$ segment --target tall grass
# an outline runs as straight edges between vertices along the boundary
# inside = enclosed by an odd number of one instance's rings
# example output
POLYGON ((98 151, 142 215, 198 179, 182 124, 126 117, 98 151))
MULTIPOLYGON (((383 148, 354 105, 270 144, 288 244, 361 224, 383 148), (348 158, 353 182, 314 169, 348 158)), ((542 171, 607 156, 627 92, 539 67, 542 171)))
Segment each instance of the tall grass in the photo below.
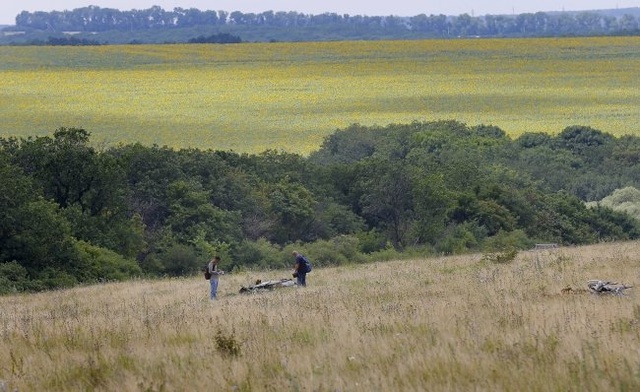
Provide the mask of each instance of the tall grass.
POLYGON ((355 123, 367 126, 454 119, 471 125, 494 124, 514 136, 527 132, 556 133, 571 125, 586 125, 615 135, 640 134, 639 88, 640 37, 609 37, 605 38, 501 39, 288 43, 257 43, 233 45, 136 45, 85 47, 22 47, 0 46, 0 81, 0 136, 30 136, 50 134, 59 127, 82 127, 90 131, 99 144, 142 143, 257 153, 270 148, 306 154, 318 148, 326 135, 355 123))
POLYGON ((106 284, 69 290, 0 298, 0 379, 9 390, 28 391, 42 390, 149 391, 192 390, 248 391, 472 391, 587 391, 604 390, 632 391, 640 389, 640 303, 632 288, 627 296, 596 296, 583 291, 589 279, 608 279, 633 284, 639 280, 640 243, 630 242, 519 253, 512 263, 490 263, 481 255, 430 258, 316 269, 308 276, 308 288, 284 288, 268 293, 238 295, 239 288, 256 280, 287 277, 289 271, 247 272, 222 276, 219 301, 209 302, 207 281, 198 278, 106 284), (575 289, 573 294, 560 294, 567 285, 575 289))

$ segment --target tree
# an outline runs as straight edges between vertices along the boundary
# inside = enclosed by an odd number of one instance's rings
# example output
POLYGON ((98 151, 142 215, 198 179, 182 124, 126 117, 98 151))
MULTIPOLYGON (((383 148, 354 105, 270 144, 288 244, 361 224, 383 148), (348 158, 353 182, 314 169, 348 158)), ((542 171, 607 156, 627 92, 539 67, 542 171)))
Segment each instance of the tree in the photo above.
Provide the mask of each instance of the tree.
POLYGON ((286 177, 280 181, 267 186, 268 197, 270 204, 270 211, 275 218, 275 241, 280 244, 284 244, 298 240, 309 241, 313 241, 316 236, 310 229, 314 219, 314 214, 316 201, 310 191, 299 183, 293 182, 290 178, 286 177))
POLYGON ((587 206, 591 208, 596 208, 599 206, 607 207, 615 211, 620 211, 626 213, 640 222, 640 190, 634 187, 630 186, 614 190, 613 193, 599 201, 587 203, 587 206))
POLYGON ((180 180, 168 185, 169 214, 164 224, 173 234, 179 243, 186 244, 204 233, 204 239, 210 242, 218 241, 228 243, 237 243, 241 241, 240 220, 240 214, 230 211, 223 210, 213 205, 210 200, 210 193, 202 188, 198 182, 180 180))
POLYGON ((385 231, 396 248, 401 249, 407 245, 406 238, 414 219, 412 183, 410 176, 402 162, 371 159, 363 163, 366 176, 362 180, 360 187, 364 192, 360 199, 361 210, 370 226, 381 228, 385 231))
POLYGON ((565 149, 579 156, 590 165, 600 165, 612 152, 614 136, 589 127, 583 126, 571 126, 566 128, 557 136, 557 147, 565 149))
POLYGON ((39 190, 20 168, 12 165, 4 154, 0 154, 0 180, 3 190, 0 194, 0 262, 7 262, 16 261, 27 270, 31 277, 37 277, 44 268, 63 268, 67 258, 73 259, 73 245, 71 235, 70 225, 63 217, 54 203, 45 200, 39 190))
POLYGON ((413 176, 413 195, 415 207, 416 223, 414 230, 414 235, 418 243, 423 243, 436 244, 439 238, 444 231, 448 220, 448 212, 453 206, 453 202, 451 193, 447 188, 442 173, 438 173, 426 174, 416 171, 413 176))
POLYGON ((115 157, 107 154, 99 154, 89 143, 90 133, 82 129, 70 128, 60 128, 54 132, 53 138, 47 136, 23 140, 11 147, 13 161, 34 179, 39 188, 43 190, 43 195, 46 200, 52 200, 61 208, 61 212, 71 225, 72 234, 77 238, 120 252, 128 257, 134 257, 142 248, 141 223, 136 215, 132 214, 127 204, 127 189, 122 162, 115 157))

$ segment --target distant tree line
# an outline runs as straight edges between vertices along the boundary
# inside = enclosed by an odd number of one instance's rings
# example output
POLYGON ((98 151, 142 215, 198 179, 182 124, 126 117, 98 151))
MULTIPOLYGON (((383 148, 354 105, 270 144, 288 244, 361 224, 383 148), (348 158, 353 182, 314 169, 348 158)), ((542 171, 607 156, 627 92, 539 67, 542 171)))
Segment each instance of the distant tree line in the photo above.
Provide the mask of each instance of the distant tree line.
POLYGON ((453 120, 372 127, 353 125, 326 138, 320 149, 307 157, 284 152, 268 151, 255 155, 224 151, 181 149, 133 144, 97 150, 90 143, 90 133, 82 129, 59 128, 52 136, 0 139, 0 292, 33 291, 142 276, 180 276, 196 274, 214 253, 222 256, 225 270, 289 267, 292 248, 302 249, 319 267, 411 256, 531 248, 537 241, 571 245, 640 238, 639 221, 625 211, 640 210, 640 138, 629 136, 617 138, 589 127, 572 125, 555 136, 530 132, 512 140, 498 127, 481 125, 471 127, 453 120), (613 195, 627 205, 624 212, 598 201, 613 195))
POLYGON ((639 18, 631 13, 616 15, 598 12, 543 12, 508 15, 492 15, 474 16, 467 14, 455 16, 421 14, 409 17, 391 16, 368 16, 328 13, 314 15, 295 12, 276 12, 248 13, 175 8, 171 12, 158 6, 142 10, 121 11, 116 9, 89 6, 68 11, 36 12, 22 11, 16 18, 15 30, 58 32, 70 31, 85 32, 106 32, 110 31, 133 32, 170 29, 191 28, 198 26, 209 26, 232 29, 241 36, 258 31, 267 32, 280 31, 279 37, 302 40, 368 38, 445 38, 478 36, 487 37, 505 37, 614 35, 639 33, 639 18))

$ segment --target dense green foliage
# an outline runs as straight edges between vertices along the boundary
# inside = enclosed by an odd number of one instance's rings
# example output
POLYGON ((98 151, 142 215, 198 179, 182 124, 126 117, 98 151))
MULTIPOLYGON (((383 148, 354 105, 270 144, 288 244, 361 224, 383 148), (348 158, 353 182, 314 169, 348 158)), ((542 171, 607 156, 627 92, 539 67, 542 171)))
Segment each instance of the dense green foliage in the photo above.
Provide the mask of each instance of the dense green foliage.
POLYGON ((186 42, 196 35, 225 33, 237 35, 244 41, 291 41, 452 38, 481 36, 486 37, 582 36, 603 35, 637 35, 639 23, 636 9, 583 12, 542 12, 513 15, 488 15, 476 16, 465 14, 455 16, 422 14, 413 16, 370 16, 329 13, 314 15, 295 12, 275 12, 249 13, 176 8, 167 11, 157 5, 147 9, 122 11, 115 9, 89 6, 72 10, 45 12, 22 12, 16 16, 16 25, 7 29, 24 33, 20 35, 11 35, 7 43, 21 43, 42 44, 46 36, 73 32, 106 43, 151 43, 186 42))
POLYGON ((513 141, 498 127, 482 125, 471 127, 453 120, 372 127, 354 125, 327 137, 321 148, 308 157, 270 150, 256 155, 196 149, 175 150, 161 146, 123 145, 99 151, 91 146, 89 131, 60 128, 50 137, 0 139, 0 285, 2 292, 36 290, 138 276, 181 276, 197 273, 212 254, 222 255, 224 269, 281 268, 291 264, 291 251, 298 247, 320 267, 407 255, 530 248, 535 242, 552 242, 569 245, 638 238, 640 230, 636 219, 603 203, 586 206, 625 187, 640 187, 640 138, 626 136, 620 139, 585 126, 570 126, 557 135, 525 134, 513 141))

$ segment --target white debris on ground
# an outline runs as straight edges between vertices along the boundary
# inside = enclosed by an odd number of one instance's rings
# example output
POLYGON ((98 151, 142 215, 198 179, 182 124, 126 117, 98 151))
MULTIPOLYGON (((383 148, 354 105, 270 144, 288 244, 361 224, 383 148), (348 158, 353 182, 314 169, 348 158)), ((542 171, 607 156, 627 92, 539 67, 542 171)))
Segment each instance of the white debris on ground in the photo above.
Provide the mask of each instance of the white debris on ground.
POLYGON ((256 284, 246 287, 242 286, 239 293, 252 293, 259 292, 270 291, 277 288, 289 287, 293 287, 297 285, 295 281, 291 279, 282 279, 278 280, 271 280, 263 282, 260 280, 256 281, 256 284))
POLYGON ((601 294, 613 294, 622 295, 624 294, 624 290, 632 288, 632 286, 622 284, 618 284, 617 282, 606 281, 600 280, 590 280, 587 284, 588 288, 592 293, 601 294))

